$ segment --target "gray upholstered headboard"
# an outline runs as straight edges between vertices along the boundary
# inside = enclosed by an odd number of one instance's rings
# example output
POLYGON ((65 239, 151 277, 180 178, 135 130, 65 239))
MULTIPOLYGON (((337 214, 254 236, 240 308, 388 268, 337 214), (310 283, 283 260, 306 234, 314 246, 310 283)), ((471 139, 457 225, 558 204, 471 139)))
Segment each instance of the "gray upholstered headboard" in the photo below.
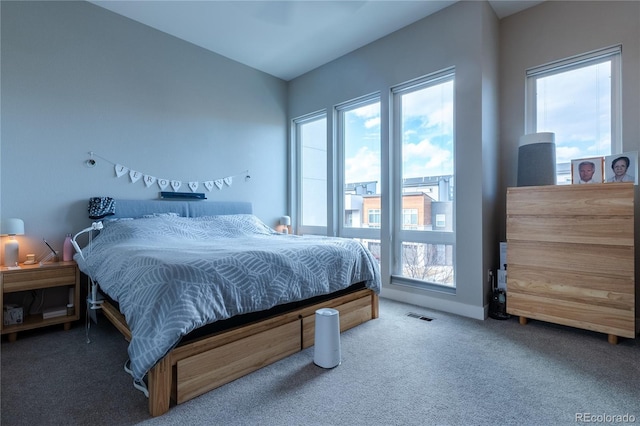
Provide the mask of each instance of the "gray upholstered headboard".
POLYGON ((183 217, 192 217, 235 214, 252 214, 252 203, 248 202, 201 201, 189 200, 137 200, 115 199, 115 215, 108 216, 104 219, 115 218, 138 218, 156 213, 176 213, 183 217))

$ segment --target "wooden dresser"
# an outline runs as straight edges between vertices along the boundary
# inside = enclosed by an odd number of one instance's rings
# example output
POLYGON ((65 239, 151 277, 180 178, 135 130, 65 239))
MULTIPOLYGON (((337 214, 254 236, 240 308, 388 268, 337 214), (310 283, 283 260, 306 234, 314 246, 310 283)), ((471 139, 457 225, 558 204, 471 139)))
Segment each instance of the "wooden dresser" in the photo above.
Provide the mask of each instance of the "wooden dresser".
POLYGON ((638 316, 635 308, 637 293, 635 276, 634 223, 634 201, 635 187, 633 183, 521 187, 507 189, 507 313, 520 316, 520 322, 525 325, 528 319, 536 319, 608 334, 610 343, 617 343, 618 337, 635 338, 638 331, 638 316))

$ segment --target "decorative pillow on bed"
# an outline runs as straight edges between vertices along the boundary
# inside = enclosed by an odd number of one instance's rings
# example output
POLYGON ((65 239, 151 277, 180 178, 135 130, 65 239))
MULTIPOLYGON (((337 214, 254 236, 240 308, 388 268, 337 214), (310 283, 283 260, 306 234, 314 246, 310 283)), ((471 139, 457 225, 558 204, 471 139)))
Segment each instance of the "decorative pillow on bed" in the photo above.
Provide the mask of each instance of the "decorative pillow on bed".
POLYGON ((144 218, 166 217, 179 217, 181 216, 177 213, 173 212, 169 212, 165 213, 158 213, 148 214, 141 216, 144 218))
POLYGON ((89 210, 89 219, 101 219, 107 216, 115 214, 115 200, 110 197, 92 197, 89 201, 88 212, 89 210))
POLYGON ((229 215, 205 216, 193 219, 205 222, 211 226, 222 230, 226 230, 231 233, 236 234, 265 234, 265 235, 277 233, 276 231, 265 224, 256 216, 252 214, 233 214, 229 215))
POLYGON ((120 221, 134 220, 134 218, 128 217, 124 217, 122 218, 107 218, 103 219, 102 223, 108 223, 120 221))

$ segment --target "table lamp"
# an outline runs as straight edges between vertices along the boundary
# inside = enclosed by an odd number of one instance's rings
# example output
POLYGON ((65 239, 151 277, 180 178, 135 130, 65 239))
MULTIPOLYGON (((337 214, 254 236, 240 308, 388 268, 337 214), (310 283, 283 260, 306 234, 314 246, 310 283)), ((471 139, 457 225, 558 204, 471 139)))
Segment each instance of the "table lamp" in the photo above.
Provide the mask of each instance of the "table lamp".
POLYGON ((15 235, 24 235, 24 224, 23 220, 16 218, 5 218, 7 219, 2 219, 0 227, 0 235, 5 236, 9 236, 8 240, 5 244, 5 266, 17 266, 19 259, 19 246, 18 242, 15 238, 15 235))
POLYGON ((288 234, 289 232, 289 227, 291 224, 291 218, 288 216, 282 216, 280 220, 280 224, 283 225, 284 225, 284 227, 282 231, 283 233, 288 234))

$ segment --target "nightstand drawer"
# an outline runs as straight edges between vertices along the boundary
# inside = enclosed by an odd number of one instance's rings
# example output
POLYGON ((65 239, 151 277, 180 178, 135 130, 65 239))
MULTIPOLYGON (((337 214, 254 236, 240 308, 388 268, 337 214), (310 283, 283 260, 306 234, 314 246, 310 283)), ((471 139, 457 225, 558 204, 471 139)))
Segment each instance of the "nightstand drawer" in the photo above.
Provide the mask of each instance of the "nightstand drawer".
POLYGON ((67 285, 75 285, 76 281, 76 268, 75 263, 67 266, 48 266, 36 268, 28 270, 3 271, 3 291, 6 293, 67 285))

